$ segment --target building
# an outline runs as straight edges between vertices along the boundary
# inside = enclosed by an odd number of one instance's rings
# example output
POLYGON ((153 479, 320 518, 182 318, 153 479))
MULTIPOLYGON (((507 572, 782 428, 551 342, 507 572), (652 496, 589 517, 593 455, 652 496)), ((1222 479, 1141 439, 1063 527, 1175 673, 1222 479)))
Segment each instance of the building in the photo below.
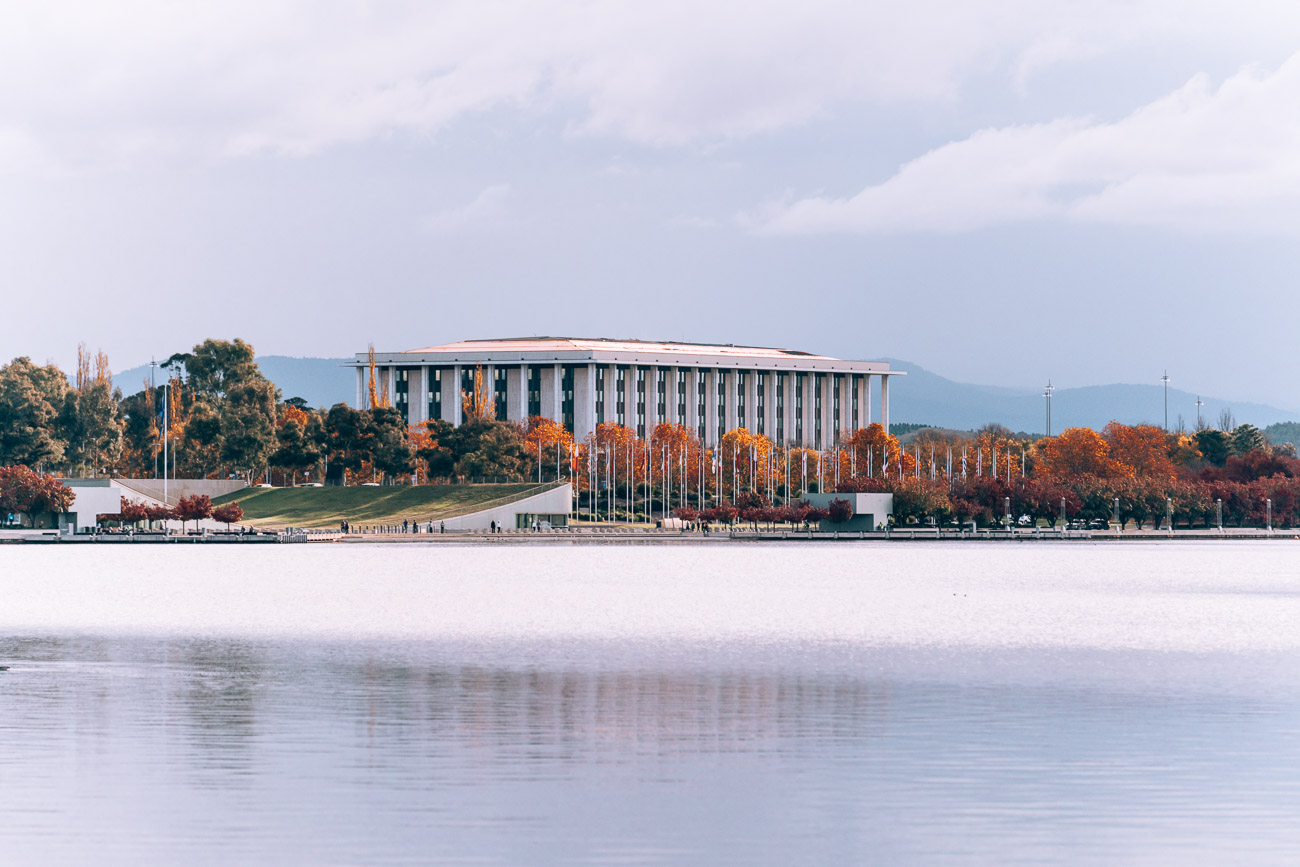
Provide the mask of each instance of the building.
MULTIPOLYGON (((587 437, 600 423, 613 422, 630 427, 642 438, 664 421, 691 427, 706 444, 715 444, 727 430, 743 427, 778 442, 828 448, 837 436, 878 421, 889 426, 889 377, 903 375, 883 362, 849 361, 787 349, 631 340, 535 337, 467 341, 406 351, 374 353, 377 390, 413 424, 434 418, 461 424, 463 396, 472 392, 478 372, 498 419, 517 421, 539 415, 561 422, 578 440, 587 437), (873 399, 879 404, 878 416, 872 412, 873 399)), ((369 353, 355 355, 357 407, 369 406, 369 353)))

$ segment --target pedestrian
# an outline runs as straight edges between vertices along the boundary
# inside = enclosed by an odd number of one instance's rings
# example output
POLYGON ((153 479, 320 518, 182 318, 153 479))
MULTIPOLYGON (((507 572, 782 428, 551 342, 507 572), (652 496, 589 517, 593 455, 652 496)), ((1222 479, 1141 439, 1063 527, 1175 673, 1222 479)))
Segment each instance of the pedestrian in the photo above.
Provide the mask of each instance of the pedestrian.
POLYGON ((496 532, 496 522, 491 520, 490 525, 490 532, 495 535, 496 532))
POLYGON ((440 534, 445 534, 445 522, 440 522, 440 534))

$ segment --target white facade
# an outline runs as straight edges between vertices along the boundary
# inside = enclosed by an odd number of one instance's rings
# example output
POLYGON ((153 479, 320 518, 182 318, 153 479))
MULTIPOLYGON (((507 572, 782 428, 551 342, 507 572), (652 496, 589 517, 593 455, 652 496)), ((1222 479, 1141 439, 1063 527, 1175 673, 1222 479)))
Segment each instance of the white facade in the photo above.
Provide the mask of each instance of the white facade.
MULTIPOLYGON (((461 424, 463 399, 479 374, 499 419, 518 421, 539 415, 564 423, 578 440, 587 437, 604 421, 626 425, 644 438, 662 421, 691 427, 706 444, 715 444, 726 431, 740 426, 778 442, 827 449, 839 437, 876 421, 889 428, 889 377, 903 375, 883 362, 850 361, 784 349, 627 340, 538 337, 472 341, 375 355, 377 390, 413 424, 436 418, 461 424)), ((356 370, 356 407, 369 406, 368 353, 358 353, 352 365, 356 370)))

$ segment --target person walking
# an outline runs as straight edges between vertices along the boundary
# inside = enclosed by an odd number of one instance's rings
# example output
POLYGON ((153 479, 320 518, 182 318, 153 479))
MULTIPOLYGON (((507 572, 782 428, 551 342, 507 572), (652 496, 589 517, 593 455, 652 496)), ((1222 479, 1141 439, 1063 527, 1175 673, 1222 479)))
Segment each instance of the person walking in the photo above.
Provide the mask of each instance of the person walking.
POLYGON ((444 522, 440 522, 440 528, 439 530, 440 534, 445 534, 445 520, 444 522))

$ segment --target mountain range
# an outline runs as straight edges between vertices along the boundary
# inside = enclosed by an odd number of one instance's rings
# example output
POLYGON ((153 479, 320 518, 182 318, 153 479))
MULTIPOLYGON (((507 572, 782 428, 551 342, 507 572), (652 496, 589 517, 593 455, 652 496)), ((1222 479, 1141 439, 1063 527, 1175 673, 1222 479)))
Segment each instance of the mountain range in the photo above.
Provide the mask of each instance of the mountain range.
MULTIPOLYGON (((1041 390, 1003 387, 956 382, 904 360, 880 358, 908 375, 891 383, 891 420, 963 430, 997 422, 1012 430, 1042 434, 1045 430, 1045 402, 1041 390)), ((1053 433, 1072 426, 1086 426, 1098 429, 1113 419, 1128 424, 1147 422, 1159 425, 1164 421, 1164 389, 1159 385, 1112 384, 1056 389, 1051 399, 1053 433)), ((355 375, 342 365, 352 359, 263 356, 256 360, 264 375, 279 387, 284 398, 301 397, 313 406, 322 407, 355 400, 355 375)), ((1261 428, 1279 422, 1300 420, 1300 412, 1266 405, 1201 394, 1201 418, 1216 426, 1223 411, 1230 411, 1236 423, 1248 422, 1261 428)), ((1170 426, 1196 427, 1198 395, 1171 387, 1168 392, 1170 426)), ((149 367, 141 366, 116 375, 113 382, 128 394, 139 390, 148 379, 149 367)))

